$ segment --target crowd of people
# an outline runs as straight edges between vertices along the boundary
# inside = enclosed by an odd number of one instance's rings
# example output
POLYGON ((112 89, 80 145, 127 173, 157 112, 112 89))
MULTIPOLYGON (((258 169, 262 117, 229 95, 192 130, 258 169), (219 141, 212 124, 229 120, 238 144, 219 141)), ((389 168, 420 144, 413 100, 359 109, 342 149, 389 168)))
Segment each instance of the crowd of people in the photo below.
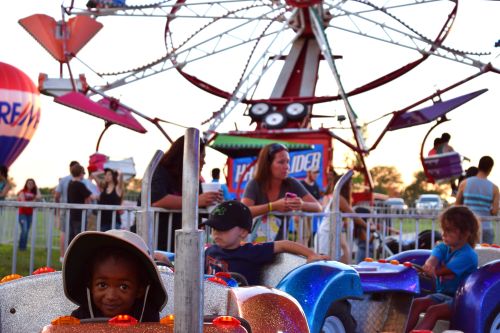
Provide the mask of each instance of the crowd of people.
MULTIPOLYGON (((305 179, 301 181, 289 176, 290 155, 285 145, 275 143, 264 146, 259 153, 254 174, 245 187, 241 200, 237 200, 226 190, 203 192, 201 172, 204 164, 205 143, 200 139, 200 179, 198 201, 199 207, 215 206, 208 216, 200 217, 200 227, 210 227, 213 244, 205 250, 205 272, 210 275, 219 272, 234 272, 241 276, 245 284, 256 285, 264 265, 273 261, 276 254, 285 252, 305 256, 307 261, 328 260, 328 238, 330 224, 328 218, 305 220, 306 230, 317 231, 317 247, 314 252, 308 245, 314 233, 305 234, 306 243, 290 241, 285 221, 276 217, 279 213, 328 211, 333 198, 334 188, 340 177, 332 168, 326 169, 328 184, 324 190, 317 182, 319 166, 308 167, 305 179), (259 238, 259 231, 267 222, 273 231, 273 241, 251 242, 259 238), (318 223, 317 229, 311 226, 318 223)), ((120 229, 120 213, 104 210, 100 213, 100 223, 91 222, 95 217, 93 210, 61 209, 58 213, 61 235, 61 257, 64 261, 63 270, 64 291, 67 297, 80 306, 71 315, 81 319, 114 316, 118 314, 130 314, 142 321, 159 321, 159 310, 165 305, 167 296, 155 265, 143 240, 134 233, 120 229), (104 303, 107 296, 120 293, 120 306, 111 308, 104 303), (65 236, 70 245, 64 254, 65 236), (128 288, 123 289, 124 280, 128 288)), ((444 242, 437 245, 423 267, 424 271, 436 279, 437 293, 413 300, 406 326, 406 332, 416 329, 432 329, 437 319, 449 319, 453 310, 453 297, 459 284, 477 268, 477 256, 473 249, 481 236, 486 243, 494 240, 493 226, 486 217, 498 214, 499 188, 487 179, 493 167, 493 158, 484 155, 480 160, 477 168, 468 170, 468 174, 459 184, 455 206, 447 209, 439 216, 444 242), (425 312, 424 319, 418 323, 419 314, 425 312)), ((85 179, 86 169, 75 160, 69 164, 69 175, 60 179, 54 195, 55 202, 84 204, 93 202, 104 205, 121 205, 124 192, 123 179, 119 171, 105 169, 100 181, 95 172, 85 179)), ((182 208, 182 182, 184 137, 180 137, 163 156, 152 176, 151 191, 151 206, 177 210, 182 208)), ((181 213, 159 213, 158 250, 175 249, 175 230, 182 228, 181 213), (169 222, 173 229, 168 232, 169 222)), ((18 249, 25 250, 34 208, 20 207, 19 212, 20 236, 18 249)), ((367 222, 360 218, 353 218, 358 248, 358 261, 363 258, 366 242, 367 222)), ((40 192, 34 179, 27 179, 18 196, 18 201, 40 200, 40 192)), ((351 203, 351 185, 348 181, 340 191, 340 211, 353 214, 351 203)), ((9 189, 8 170, 0 166, 0 201, 9 189)), ((348 264, 352 255, 345 239, 341 236, 342 260, 348 264)), ((435 149, 438 154, 452 149, 448 144, 449 136, 443 136, 435 149)), ((220 183, 220 169, 213 169, 211 182, 220 183)))

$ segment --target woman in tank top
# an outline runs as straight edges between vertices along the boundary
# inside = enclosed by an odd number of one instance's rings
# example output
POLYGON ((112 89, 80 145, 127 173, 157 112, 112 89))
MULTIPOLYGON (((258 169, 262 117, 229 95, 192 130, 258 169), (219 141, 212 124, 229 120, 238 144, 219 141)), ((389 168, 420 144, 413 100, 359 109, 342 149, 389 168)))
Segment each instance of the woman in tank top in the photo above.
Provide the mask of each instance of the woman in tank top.
MULTIPOLYGON (((101 193, 99 199, 98 203, 102 205, 121 205, 122 201, 123 191, 123 179, 122 175, 118 172, 107 167, 104 171, 104 180, 101 193)), ((112 229, 112 222, 113 210, 101 210, 101 231, 106 231, 112 229)), ((121 226, 121 220, 120 216, 119 211, 116 211, 115 224, 115 229, 119 229, 121 226)))

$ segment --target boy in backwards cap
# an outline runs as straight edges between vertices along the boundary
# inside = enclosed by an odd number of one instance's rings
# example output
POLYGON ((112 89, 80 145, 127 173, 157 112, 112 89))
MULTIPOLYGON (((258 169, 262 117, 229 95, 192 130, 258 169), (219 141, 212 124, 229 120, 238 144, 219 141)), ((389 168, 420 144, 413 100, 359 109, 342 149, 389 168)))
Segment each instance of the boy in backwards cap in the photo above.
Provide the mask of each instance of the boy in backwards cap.
POLYGON ((242 243, 246 238, 252 227, 252 217, 249 208, 243 204, 237 201, 227 201, 218 205, 211 213, 208 219, 203 224, 212 227, 212 235, 215 245, 208 248, 205 252, 205 269, 207 274, 214 274, 221 271, 238 273, 244 276, 250 285, 254 285, 258 284, 262 266, 273 261, 275 254, 285 252, 305 256, 308 262, 319 260, 329 260, 328 256, 316 254, 314 251, 298 243, 286 240, 254 244, 250 243, 242 243))
POLYGON ((139 235, 123 230, 110 230, 105 232, 88 232, 80 233, 71 243, 68 248, 63 265, 63 277, 64 291, 67 298, 79 306, 71 315, 79 319, 89 319, 103 317, 111 318, 120 314, 129 314, 141 322, 159 322, 159 313, 167 301, 167 295, 156 267, 149 253, 147 246, 139 235))

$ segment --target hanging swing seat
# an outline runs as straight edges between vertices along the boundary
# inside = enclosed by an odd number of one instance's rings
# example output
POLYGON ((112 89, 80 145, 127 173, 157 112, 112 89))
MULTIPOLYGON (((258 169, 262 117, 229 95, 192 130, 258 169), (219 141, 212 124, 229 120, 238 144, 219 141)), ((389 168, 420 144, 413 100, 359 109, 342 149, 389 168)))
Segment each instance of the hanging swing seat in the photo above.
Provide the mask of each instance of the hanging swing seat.
POLYGON ((427 175, 432 177, 436 181, 441 181, 450 179, 462 175, 463 171, 462 164, 462 158, 460 154, 456 152, 451 152, 447 153, 441 154, 426 157, 423 160, 423 164, 427 175))

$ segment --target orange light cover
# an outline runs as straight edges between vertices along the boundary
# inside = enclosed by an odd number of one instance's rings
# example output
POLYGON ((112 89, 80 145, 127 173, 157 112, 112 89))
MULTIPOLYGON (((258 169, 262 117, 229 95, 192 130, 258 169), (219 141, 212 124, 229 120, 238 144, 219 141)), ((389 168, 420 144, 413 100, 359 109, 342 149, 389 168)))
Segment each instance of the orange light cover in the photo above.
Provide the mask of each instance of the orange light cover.
POLYGON ((387 263, 387 260, 383 259, 379 259, 378 262, 381 263, 387 263))
POLYGON ((73 325, 80 324, 80 320, 72 316, 61 316, 51 321, 51 324, 54 325, 73 325))
POLYGON ((217 277, 222 278, 227 278, 227 279, 231 278, 231 274, 228 272, 218 272, 214 275, 217 277))
POLYGON ((406 267, 412 268, 410 267, 412 267, 412 263, 410 262, 405 262, 402 264, 406 267))
POLYGON ((33 271, 32 275, 44 274, 47 273, 56 272, 56 270, 50 267, 44 266, 39 268, 34 271, 33 271))
POLYGON ((479 244, 483 247, 490 247, 490 244, 486 243, 479 244))
POLYGON ((220 316, 218 317, 214 318, 212 322, 214 326, 219 327, 237 327, 241 325, 241 322, 237 319, 231 316, 220 316))
POLYGON ((175 317, 174 314, 168 314, 168 315, 160 319, 160 323, 166 325, 172 326, 174 325, 174 321, 175 317))
POLYGON ((11 274, 6 276, 0 280, 0 284, 11 281, 21 278, 22 278, 22 276, 18 274, 11 274))
POLYGON ((368 262, 372 262, 375 260, 372 258, 368 257, 364 259, 364 261, 368 262))
POLYGON ((392 260, 389 262, 393 265, 399 265, 399 261, 397 260, 392 260))
POLYGON ((222 279, 218 277, 211 277, 206 280, 217 283, 222 285, 227 286, 227 282, 222 279))
POLYGON ((138 320, 133 317, 129 315, 117 315, 109 320, 108 323, 113 325, 124 326, 134 325, 138 323, 138 320))

